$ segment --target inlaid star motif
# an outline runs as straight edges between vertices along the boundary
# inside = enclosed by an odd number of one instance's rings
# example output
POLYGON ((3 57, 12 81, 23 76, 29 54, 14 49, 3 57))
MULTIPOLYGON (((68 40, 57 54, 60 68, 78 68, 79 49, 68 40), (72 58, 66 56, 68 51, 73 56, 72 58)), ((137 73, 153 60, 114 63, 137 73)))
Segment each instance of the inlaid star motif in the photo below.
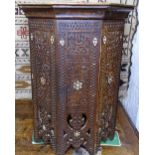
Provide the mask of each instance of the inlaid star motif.
POLYGON ((82 86, 83 83, 78 80, 73 83, 73 88, 77 90, 79 90, 83 87, 82 86))

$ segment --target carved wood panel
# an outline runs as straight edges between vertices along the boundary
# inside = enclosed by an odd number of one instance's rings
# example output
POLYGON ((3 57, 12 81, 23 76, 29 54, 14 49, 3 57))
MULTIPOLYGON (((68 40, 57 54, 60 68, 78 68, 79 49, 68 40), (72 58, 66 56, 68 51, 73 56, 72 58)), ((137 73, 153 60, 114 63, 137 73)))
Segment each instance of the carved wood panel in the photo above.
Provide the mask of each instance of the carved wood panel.
POLYGON ((56 148, 55 143, 56 139, 55 135, 56 127, 56 96, 55 75, 55 53, 54 36, 55 38, 54 31, 54 22, 53 20, 43 19, 31 19, 29 20, 30 32, 30 39, 31 57, 32 79, 33 98, 34 108, 34 112, 35 116, 34 123, 35 126, 34 131, 35 139, 38 140, 43 139, 45 143, 50 143, 52 144, 54 150, 56 148))
POLYGON ((57 146, 58 154, 63 154, 71 146, 77 149, 81 146, 85 148, 93 155, 96 141, 95 136, 95 123, 97 96, 96 92, 97 88, 97 79, 99 59, 101 27, 102 23, 101 21, 85 20, 58 20, 57 23, 57 51, 56 58, 57 62, 58 92, 58 100, 57 113, 62 115, 58 115, 58 124, 59 128, 57 128, 57 146))
POLYGON ((100 121, 99 135, 100 139, 106 139, 109 137, 113 137, 115 129, 115 123, 117 107, 118 93, 119 85, 120 69, 122 52, 123 37, 124 23, 122 22, 108 21, 110 22, 103 22, 102 37, 102 46, 100 62, 100 75, 99 80, 100 78, 99 91, 99 106, 100 104, 99 111, 99 123, 100 121))

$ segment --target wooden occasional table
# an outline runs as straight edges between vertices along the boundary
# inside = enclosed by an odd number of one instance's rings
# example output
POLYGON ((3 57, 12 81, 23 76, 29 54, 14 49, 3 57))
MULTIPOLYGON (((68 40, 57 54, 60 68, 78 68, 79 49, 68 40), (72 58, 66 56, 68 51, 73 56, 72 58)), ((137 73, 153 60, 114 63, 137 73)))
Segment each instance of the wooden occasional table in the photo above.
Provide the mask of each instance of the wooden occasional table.
POLYGON ((123 38, 124 24, 124 20, 133 8, 133 6, 129 6, 103 3, 105 4, 88 4, 68 3, 66 4, 46 3, 38 4, 19 4, 22 8, 29 20, 30 51, 31 55, 32 85, 32 91, 34 110, 34 134, 36 142, 43 139, 46 144, 51 144, 57 155, 64 155, 67 150, 71 147, 78 149, 79 147, 83 147, 92 155, 96 154, 99 148, 101 139, 113 138, 114 133, 118 98, 119 80, 123 38))

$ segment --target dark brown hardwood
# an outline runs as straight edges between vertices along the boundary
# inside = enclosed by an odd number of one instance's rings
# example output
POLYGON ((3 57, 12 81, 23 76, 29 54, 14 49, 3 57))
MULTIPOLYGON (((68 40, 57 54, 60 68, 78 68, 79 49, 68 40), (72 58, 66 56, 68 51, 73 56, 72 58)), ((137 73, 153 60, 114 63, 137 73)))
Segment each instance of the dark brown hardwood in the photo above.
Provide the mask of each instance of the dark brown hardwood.
POLYGON ((118 97, 119 80, 123 41, 124 21, 133 7, 129 6, 124 7, 116 5, 82 5, 46 4, 33 5, 25 4, 21 6, 29 20, 29 30, 30 42, 31 60, 32 82, 32 93, 34 109, 34 133, 36 142, 43 139, 46 144, 50 144, 57 155, 64 155, 67 150, 71 147, 75 149, 83 147, 92 155, 96 154, 99 148, 99 144, 102 139, 113 138, 115 128, 118 97))
MULTIPOLYGON (((51 149, 50 145, 36 145, 32 144, 33 121, 33 105, 31 100, 17 100, 16 103, 16 142, 15 140, 16 155, 55 155, 54 151, 52 150, 51 149)), ((116 129, 119 133, 120 139, 122 143, 122 147, 102 147, 102 155, 138 155, 139 153, 139 146, 138 148, 139 142, 138 138, 136 135, 124 111, 120 105, 118 107, 118 113, 116 121, 116 129)), ((65 154, 68 155, 73 155, 73 149, 71 149, 65 154)))

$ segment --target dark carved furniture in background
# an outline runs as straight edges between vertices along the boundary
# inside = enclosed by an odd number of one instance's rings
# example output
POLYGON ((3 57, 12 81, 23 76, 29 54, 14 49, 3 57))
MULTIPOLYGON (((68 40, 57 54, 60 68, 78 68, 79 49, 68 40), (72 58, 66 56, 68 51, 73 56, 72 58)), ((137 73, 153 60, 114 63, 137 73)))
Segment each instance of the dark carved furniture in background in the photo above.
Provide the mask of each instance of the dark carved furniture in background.
POLYGON ((29 19, 29 26, 31 58, 32 83, 34 110, 34 132, 36 141, 43 139, 45 143, 50 143, 57 155, 64 155, 69 147, 73 147, 76 149, 83 146, 92 155, 96 153, 99 147, 101 138, 102 139, 112 138, 114 134, 118 95, 120 68, 124 26, 124 20, 132 9, 132 6, 112 5, 92 5, 88 4, 83 5, 77 4, 34 4, 21 4, 22 8, 29 19))

